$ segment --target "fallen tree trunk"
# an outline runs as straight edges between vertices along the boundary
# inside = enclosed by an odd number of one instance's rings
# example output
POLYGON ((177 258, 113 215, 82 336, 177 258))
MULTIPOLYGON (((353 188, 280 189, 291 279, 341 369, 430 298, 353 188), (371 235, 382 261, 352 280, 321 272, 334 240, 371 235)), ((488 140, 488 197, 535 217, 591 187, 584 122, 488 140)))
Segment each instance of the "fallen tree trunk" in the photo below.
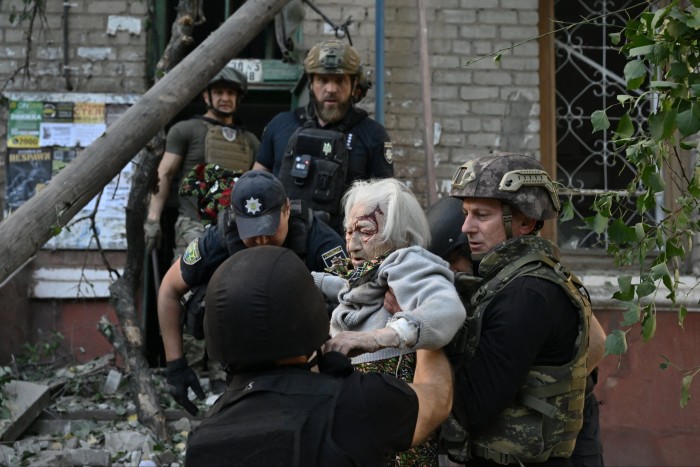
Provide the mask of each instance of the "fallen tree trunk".
POLYGON ((173 118, 208 82, 226 63, 235 57, 282 8, 289 0, 256 0, 247 2, 198 47, 161 79, 68 166, 54 177, 48 185, 0 223, 0 282, 4 282, 13 272, 31 258, 58 229, 63 227, 96 195, 104 188, 165 124, 173 118))
MULTIPOLYGON (((157 176, 157 167, 164 151, 164 132, 161 128, 139 154, 126 209, 126 229, 127 247, 124 274, 110 286, 110 299, 118 320, 118 326, 113 325, 104 315, 98 324, 98 329, 112 344, 121 357, 126 366, 126 370, 130 375, 129 382, 139 421, 150 429, 163 442, 168 439, 166 419, 160 407, 158 397, 151 380, 151 372, 144 354, 144 343, 142 331, 138 325, 136 297, 143 271, 143 256, 145 247, 143 231, 143 226, 146 215, 149 190, 157 176)), ((163 54, 156 67, 156 77, 165 75, 186 56, 191 47, 192 37, 195 27, 203 21, 201 14, 201 5, 198 0, 179 0, 177 16, 172 26, 171 38, 163 54)), ((146 313, 145 303, 142 313, 146 313)))

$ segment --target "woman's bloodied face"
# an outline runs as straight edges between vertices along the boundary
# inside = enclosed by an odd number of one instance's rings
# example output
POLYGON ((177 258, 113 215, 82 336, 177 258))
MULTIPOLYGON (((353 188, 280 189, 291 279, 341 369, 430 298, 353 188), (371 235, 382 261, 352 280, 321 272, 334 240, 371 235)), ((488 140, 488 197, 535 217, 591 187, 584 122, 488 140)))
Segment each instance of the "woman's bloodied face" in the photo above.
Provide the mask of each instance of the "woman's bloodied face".
POLYGON ((383 240, 382 233, 386 223, 386 216, 379 206, 367 206, 360 204, 354 206, 350 211, 347 217, 347 222, 345 235, 347 251, 354 265, 358 266, 367 261, 374 259, 388 251, 392 246, 383 240))

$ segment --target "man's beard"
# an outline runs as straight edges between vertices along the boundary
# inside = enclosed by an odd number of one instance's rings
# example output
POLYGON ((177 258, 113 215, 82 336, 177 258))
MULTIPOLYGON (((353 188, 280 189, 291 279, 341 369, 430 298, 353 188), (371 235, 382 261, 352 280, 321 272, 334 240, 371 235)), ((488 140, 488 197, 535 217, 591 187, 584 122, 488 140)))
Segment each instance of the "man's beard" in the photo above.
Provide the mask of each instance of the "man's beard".
POLYGON ((312 95, 312 99, 317 117, 327 124, 333 124, 342 120, 348 112, 350 108, 350 100, 342 103, 337 101, 335 106, 331 108, 324 106, 323 102, 319 102, 312 95))

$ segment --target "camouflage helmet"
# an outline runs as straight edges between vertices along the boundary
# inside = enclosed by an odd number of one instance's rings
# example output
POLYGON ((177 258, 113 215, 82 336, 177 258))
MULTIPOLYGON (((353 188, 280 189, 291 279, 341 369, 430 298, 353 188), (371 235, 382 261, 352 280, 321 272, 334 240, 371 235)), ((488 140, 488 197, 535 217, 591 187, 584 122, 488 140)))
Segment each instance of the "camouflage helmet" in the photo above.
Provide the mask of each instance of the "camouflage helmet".
POLYGON ((361 61, 358 52, 350 45, 337 40, 331 40, 317 44, 311 48, 304 61, 305 72, 310 75, 313 74, 347 74, 352 76, 356 76, 360 73, 361 67, 361 61))
POLYGON ((519 209, 525 215, 533 219, 541 221, 557 216, 560 208, 560 202, 553 182, 540 163, 533 158, 522 154, 496 152, 491 155, 469 161, 458 168, 453 178, 450 196, 461 199, 466 198, 487 198, 500 200, 519 209))
POLYGON ((243 97, 247 92, 247 79, 243 73, 233 68, 226 66, 211 79, 207 86, 208 89, 215 85, 220 84, 231 86, 237 90, 239 97, 243 97))
POLYGON ((427 209, 426 214, 430 230, 431 239, 428 250, 441 258, 446 259, 451 252, 461 247, 462 251, 469 252, 469 247, 467 236, 461 231, 465 218, 462 208, 462 202, 456 198, 450 197, 443 197, 427 209))

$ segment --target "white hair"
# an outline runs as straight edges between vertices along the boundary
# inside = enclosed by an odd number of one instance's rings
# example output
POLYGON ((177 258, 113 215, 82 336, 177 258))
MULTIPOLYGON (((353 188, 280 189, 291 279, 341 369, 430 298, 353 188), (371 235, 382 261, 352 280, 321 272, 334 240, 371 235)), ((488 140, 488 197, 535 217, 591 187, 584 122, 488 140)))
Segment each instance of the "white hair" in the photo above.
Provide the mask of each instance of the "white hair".
POLYGON ((396 249, 417 245, 426 248, 430 241, 430 234, 429 225, 422 207, 410 189, 403 183, 393 178, 362 180, 355 181, 345 194, 342 201, 345 214, 344 227, 348 227, 348 216, 353 207, 359 203, 368 207, 379 206, 386 218, 385 226, 380 235, 382 239, 396 249))

